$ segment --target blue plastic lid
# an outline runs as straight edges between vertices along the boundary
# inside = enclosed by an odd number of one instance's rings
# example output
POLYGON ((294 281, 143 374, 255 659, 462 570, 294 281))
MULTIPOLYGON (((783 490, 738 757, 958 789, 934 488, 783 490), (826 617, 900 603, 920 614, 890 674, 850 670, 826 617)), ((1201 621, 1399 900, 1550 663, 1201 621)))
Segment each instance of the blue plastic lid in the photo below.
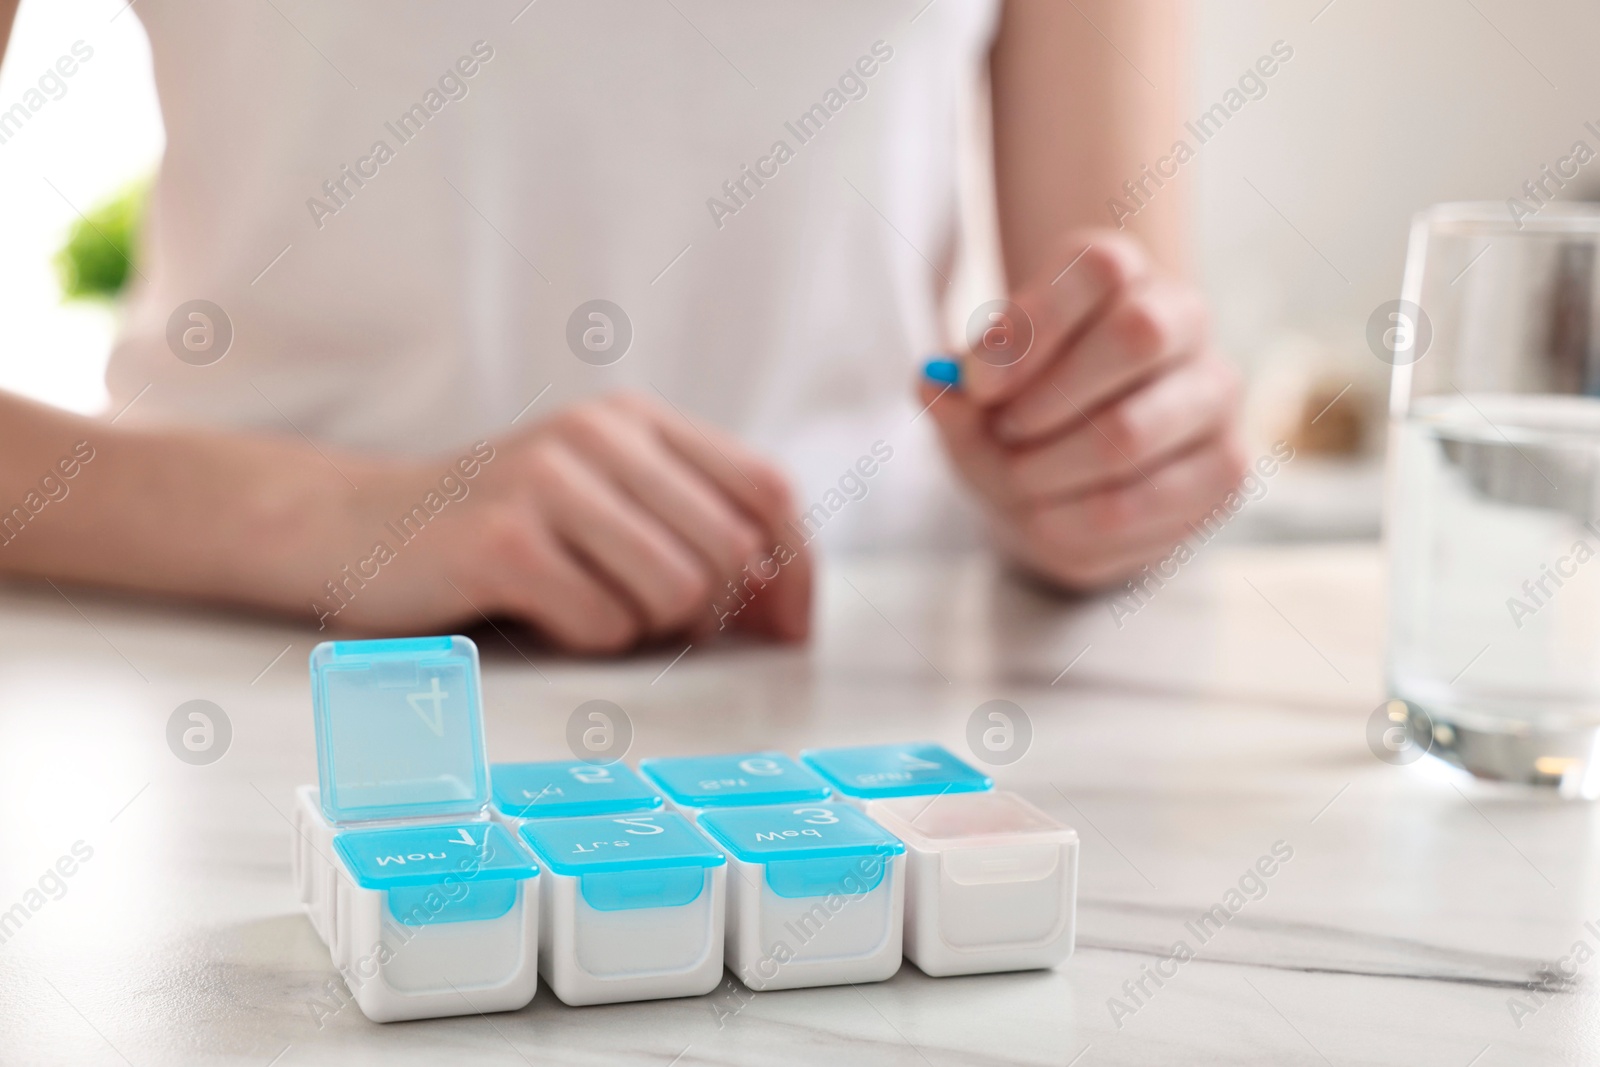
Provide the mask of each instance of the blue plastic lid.
POLYGON ((677 804, 695 808, 789 804, 826 801, 831 793, 828 784, 782 752, 768 751, 710 756, 648 759, 640 762, 640 769, 677 804))
POLYGON ((334 846, 357 884, 366 889, 386 891, 386 904, 393 918, 408 926, 494 919, 507 913, 517 902, 520 882, 537 876, 539 868, 502 825, 484 822, 442 825, 347 831, 334 836, 334 846))
POLYGON ((704 886, 706 869, 725 865, 725 856, 680 814, 665 812, 617 816, 592 816, 524 822, 519 833, 547 868, 558 875, 579 877, 582 896, 594 909, 607 911, 687 905, 699 897, 704 886))
POLYGON ((801 758, 844 795, 860 799, 984 791, 993 788, 992 779, 964 763, 940 745, 929 743, 911 743, 802 751, 801 758))
POLYGON ((703 815, 699 824, 707 834, 743 862, 765 865, 767 884, 780 896, 788 898, 859 894, 871 891, 881 882, 887 858, 905 853, 904 844, 859 810, 844 804, 720 809, 703 815))
POLYGON ((488 778, 483 736, 478 657, 475 645, 463 636, 323 643, 312 649, 310 664, 321 804, 326 817, 337 822, 476 813, 488 803, 488 778))
POLYGON ((620 762, 602 765, 581 761, 550 761, 546 762, 498 763, 490 765, 493 802, 502 814, 516 818, 550 818, 652 811, 663 807, 664 799, 632 770, 620 762))
POLYGON ((336 833, 333 843, 359 887, 378 890, 410 886, 437 885, 449 875, 467 881, 524 880, 540 873, 531 856, 519 845, 503 825, 487 822, 471 822, 395 828, 353 830, 336 833))

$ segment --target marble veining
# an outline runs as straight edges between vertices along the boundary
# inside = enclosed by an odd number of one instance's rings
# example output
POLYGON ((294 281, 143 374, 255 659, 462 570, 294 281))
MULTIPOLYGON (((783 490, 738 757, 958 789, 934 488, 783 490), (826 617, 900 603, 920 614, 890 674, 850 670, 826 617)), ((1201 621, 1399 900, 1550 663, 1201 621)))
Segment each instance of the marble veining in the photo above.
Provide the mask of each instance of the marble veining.
MULTIPOLYGON (((1470 951, 1310 922, 1261 918, 1243 914, 1233 917, 1226 926, 1229 937, 1213 937, 1200 954, 1205 962, 1292 971, 1449 982, 1493 988, 1526 989, 1541 987, 1554 992, 1570 992, 1584 979, 1551 972, 1547 960, 1470 951)), ((1198 940, 1184 923, 1193 920, 1202 909, 1098 900, 1080 899, 1080 922, 1097 933, 1077 939, 1079 948, 1158 957, 1169 956, 1172 945, 1139 940, 1140 935, 1163 925, 1194 943, 1198 940)))

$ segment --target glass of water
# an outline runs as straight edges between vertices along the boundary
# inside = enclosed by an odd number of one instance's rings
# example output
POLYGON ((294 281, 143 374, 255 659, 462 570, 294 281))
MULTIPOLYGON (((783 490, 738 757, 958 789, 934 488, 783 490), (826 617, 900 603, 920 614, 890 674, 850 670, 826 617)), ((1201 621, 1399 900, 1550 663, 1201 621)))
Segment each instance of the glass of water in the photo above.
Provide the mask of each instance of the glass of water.
POLYGON ((1600 208, 1552 204, 1514 218, 1505 204, 1443 204, 1418 215, 1411 230, 1402 297, 1375 314, 1368 337, 1393 365, 1386 529, 1390 592, 1387 679, 1391 696, 1405 704, 1411 736, 1433 754, 1483 777, 1553 787, 1570 796, 1600 796, 1600 362, 1600 208))

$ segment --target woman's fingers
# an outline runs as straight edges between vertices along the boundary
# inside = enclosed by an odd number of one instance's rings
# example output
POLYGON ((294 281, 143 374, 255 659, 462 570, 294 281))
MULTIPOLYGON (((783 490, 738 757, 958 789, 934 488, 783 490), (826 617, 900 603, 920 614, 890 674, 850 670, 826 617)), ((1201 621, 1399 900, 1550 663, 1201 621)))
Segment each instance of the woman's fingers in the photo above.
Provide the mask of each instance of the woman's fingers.
POLYGON ((493 599, 536 625, 560 645, 578 651, 616 651, 640 641, 675 633, 700 635, 737 625, 787 639, 805 636, 809 626, 810 563, 801 545, 782 544, 776 531, 788 514, 788 486, 774 468, 713 428, 699 426, 640 396, 620 396, 574 406, 516 441, 515 491, 495 512, 496 565, 504 569, 493 599))
POLYGON ((704 564, 672 532, 564 442, 552 439, 539 443, 528 459, 542 510, 551 527, 572 552, 631 601, 651 634, 661 634, 688 624, 709 605, 712 581, 704 564))
POLYGON ((1009 450, 998 444, 989 430, 987 412, 973 401, 964 389, 945 388, 924 380, 920 383, 920 405, 938 426, 947 457, 967 486, 991 504, 1002 508, 1011 506, 1016 500, 1009 468, 1009 450))
POLYGON ((1024 393, 996 410, 993 430, 1000 441, 1016 445, 1036 441, 1085 420, 1086 414, 1160 372, 1165 367, 1197 353, 1206 331, 1206 311, 1198 293, 1189 286, 1159 280, 1127 291, 1024 393))
POLYGON ((1023 540, 1034 554, 1113 557, 1124 544, 1140 545, 1173 537, 1182 540, 1195 524, 1212 523, 1227 512, 1220 503, 1245 474, 1246 462, 1242 445, 1230 431, 1209 438, 1150 473, 1119 485, 1028 508, 1017 518, 1023 540))
POLYGON ((1166 460, 1219 430, 1233 417, 1239 394, 1238 371, 1218 357, 1207 356, 1180 365, 1098 410, 1085 413, 1085 418, 1052 439, 1015 450, 1008 457, 1009 479, 1016 496, 1025 502, 1067 496, 1130 481, 1158 468, 1166 460))
POLYGON ((531 513, 516 517, 502 514, 485 533, 486 554, 493 572, 492 586, 484 593, 489 603, 538 629, 565 651, 590 654, 618 653, 638 642, 644 632, 636 610, 617 592, 593 574, 531 513))
POLYGON ((769 556, 764 554, 735 582, 732 593, 724 592, 717 605, 717 629, 737 628, 785 641, 803 640, 809 634, 813 571, 812 558, 807 552, 780 541, 769 556))
POLYGON ((657 433, 609 407, 590 407, 566 416, 568 439, 612 480, 698 554, 718 584, 740 573, 765 541, 759 523, 735 506, 715 484, 662 443, 657 433))
POLYGON ((996 314, 1017 316, 1017 323, 998 323, 1013 332, 1026 331, 1030 339, 1026 352, 988 355, 981 335, 966 339, 975 346, 963 363, 964 389, 979 406, 990 407, 1012 398, 1043 376, 1122 294, 1142 284, 1150 272, 1149 260, 1137 242, 1115 231, 1094 229, 1067 234, 1049 274, 1032 280, 1016 293, 1009 308, 996 314))
POLYGON ((787 480, 775 466, 746 448, 743 444, 715 427, 703 423, 674 408, 665 407, 639 394, 624 393, 612 398, 612 403, 654 428, 669 445, 731 500, 760 522, 769 536, 776 535, 793 515, 793 503, 787 480))
POLYGON ((1069 588, 1088 591, 1104 588, 1138 573, 1142 567, 1165 558, 1173 552, 1178 544, 1192 538, 1194 534, 1187 524, 1174 522, 1163 532, 1157 532, 1137 542, 1123 542, 1070 556, 1038 554, 1025 544, 1012 545, 1013 554, 1027 563, 1031 569, 1069 588))
POLYGON ((714 609, 719 628, 739 627, 783 640, 801 640, 809 634, 813 569, 809 551, 790 525, 795 516, 793 497, 786 478, 778 468, 723 431, 637 394, 621 394, 613 402, 651 424, 670 448, 759 526, 761 539, 757 549, 743 560, 730 585, 718 587, 714 609))

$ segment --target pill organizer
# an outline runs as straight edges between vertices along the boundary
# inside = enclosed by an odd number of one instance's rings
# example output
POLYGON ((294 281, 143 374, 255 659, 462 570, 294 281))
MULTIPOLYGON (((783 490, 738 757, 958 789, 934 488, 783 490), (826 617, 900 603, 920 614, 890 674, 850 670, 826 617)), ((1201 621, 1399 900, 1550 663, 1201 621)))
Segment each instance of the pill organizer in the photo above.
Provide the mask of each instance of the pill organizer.
POLYGON ((505 827, 491 822, 477 650, 464 636, 325 642, 312 649, 310 667, 319 779, 317 788, 296 791, 294 867, 304 904, 362 1012, 376 1022, 513 1010, 529 1004, 536 991, 540 872, 532 857, 505 827))
POLYGON ((655 811, 665 806, 663 796, 623 763, 596 764, 583 761, 548 761, 544 762, 498 763, 491 765, 491 788, 494 812, 504 821, 515 822, 530 818, 553 818, 655 811))
POLYGON ((831 794, 828 783, 784 753, 771 751, 704 756, 645 759, 640 762, 640 771, 660 788, 675 809, 693 820, 706 810, 726 807, 814 803, 828 800, 831 794))
POLYGON ((1078 847, 1076 831, 1056 821, 1014 793, 993 790, 991 780, 936 744, 914 744, 819 750, 802 753, 802 759, 907 846, 904 955, 928 975, 941 976, 1052 967, 1067 958, 1073 950, 1078 847))
POLYGON ((565 1003, 573 1006, 700 995, 712 991, 723 978, 726 861, 724 855, 680 813, 657 813, 527 820, 517 831, 542 866, 540 969, 550 989, 565 1003))
POLYGON ((363 1013, 376 1022, 516 1010, 532 1002, 541 973, 555 995, 571 1006, 701 995, 716 989, 726 965, 755 991, 879 981, 894 976, 903 957, 935 977, 1055 966, 1073 950, 1077 834, 939 746, 925 743, 814 750, 796 760, 774 751, 643 760, 637 773, 619 762, 487 763, 477 649, 464 637, 320 643, 309 657, 319 781, 295 792, 293 874, 300 900, 363 1013))
POLYGON ((901 962, 905 878, 905 845, 857 809, 843 804, 727 808, 704 812, 698 826, 727 852, 730 864, 725 963, 747 986, 756 991, 885 980, 898 972, 901 962))

